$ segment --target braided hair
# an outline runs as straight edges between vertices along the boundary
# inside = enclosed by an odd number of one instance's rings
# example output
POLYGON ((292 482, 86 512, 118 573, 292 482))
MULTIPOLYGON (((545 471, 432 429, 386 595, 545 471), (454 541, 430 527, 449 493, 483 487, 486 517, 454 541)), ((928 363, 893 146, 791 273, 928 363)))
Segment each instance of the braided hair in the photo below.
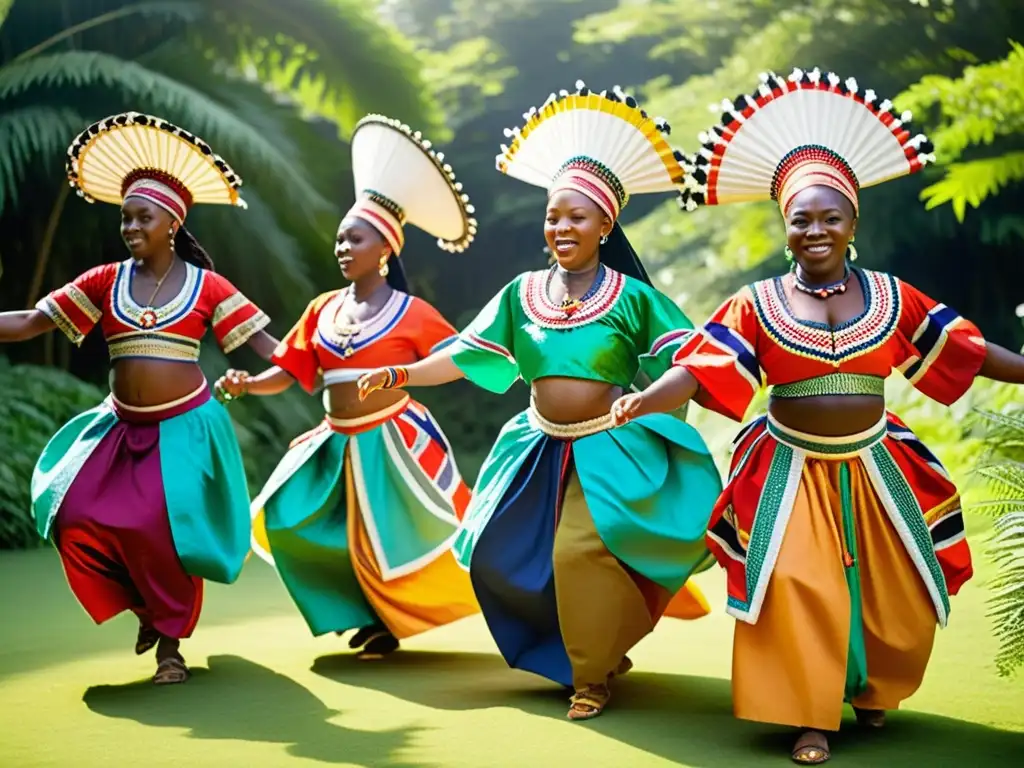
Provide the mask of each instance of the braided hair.
POLYGON ((188 230, 183 225, 178 228, 174 241, 174 250, 183 260, 208 271, 216 272, 213 260, 188 230))

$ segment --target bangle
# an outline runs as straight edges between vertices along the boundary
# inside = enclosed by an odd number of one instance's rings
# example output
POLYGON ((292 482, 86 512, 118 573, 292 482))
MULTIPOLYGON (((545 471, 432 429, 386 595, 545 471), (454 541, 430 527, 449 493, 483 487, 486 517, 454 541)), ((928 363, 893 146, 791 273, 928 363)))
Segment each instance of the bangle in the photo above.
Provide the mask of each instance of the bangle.
POLYGON ((386 376, 381 388, 386 389, 400 388, 404 386, 408 383, 409 377, 408 371, 405 367, 398 366, 384 368, 386 376))

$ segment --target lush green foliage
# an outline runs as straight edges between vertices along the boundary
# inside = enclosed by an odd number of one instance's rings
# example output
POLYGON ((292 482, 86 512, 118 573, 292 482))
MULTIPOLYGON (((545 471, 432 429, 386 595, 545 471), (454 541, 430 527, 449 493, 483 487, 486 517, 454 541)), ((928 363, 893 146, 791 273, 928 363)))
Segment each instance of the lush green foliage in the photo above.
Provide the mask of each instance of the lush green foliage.
POLYGON ((985 481, 989 494, 987 500, 973 507, 996 516, 989 552, 999 567, 998 575, 991 585, 990 614, 995 624, 995 632, 1000 644, 1000 650, 996 660, 1000 673, 1008 676, 1024 665, 1024 411, 1018 405, 1002 412, 984 411, 981 433, 986 442, 986 453, 978 465, 977 472, 985 481))
POLYGON ((0 549, 37 546, 40 541, 30 514, 30 483, 35 463, 47 441, 70 418, 98 404, 104 395, 98 388, 54 368, 28 365, 11 365, 5 357, 0 357, 0 390, 5 394, 0 400, 0 492, 0 549))

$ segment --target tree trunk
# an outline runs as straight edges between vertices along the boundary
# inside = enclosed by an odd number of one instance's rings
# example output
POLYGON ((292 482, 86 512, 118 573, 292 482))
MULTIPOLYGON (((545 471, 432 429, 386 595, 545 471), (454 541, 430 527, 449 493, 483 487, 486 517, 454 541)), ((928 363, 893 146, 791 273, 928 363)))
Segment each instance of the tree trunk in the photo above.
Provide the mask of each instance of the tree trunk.
POLYGON ((57 227, 66 201, 70 192, 70 185, 62 184, 61 188, 50 214, 37 256, 33 274, 26 300, 26 308, 32 309, 38 299, 48 264, 57 227))

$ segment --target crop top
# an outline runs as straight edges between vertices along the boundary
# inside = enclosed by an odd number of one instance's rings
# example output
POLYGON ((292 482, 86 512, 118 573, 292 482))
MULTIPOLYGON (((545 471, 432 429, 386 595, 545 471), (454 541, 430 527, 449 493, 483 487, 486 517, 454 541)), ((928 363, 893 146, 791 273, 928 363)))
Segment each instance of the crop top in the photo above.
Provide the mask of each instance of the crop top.
POLYGON ((212 329, 219 345, 225 353, 235 350, 268 324, 269 318, 222 276, 186 262, 186 277, 178 294, 162 306, 152 309, 143 308, 132 298, 131 287, 136 262, 129 260, 97 266, 41 299, 36 305, 74 344, 79 346, 98 321, 107 342, 110 359, 142 358, 180 362, 198 362, 201 342, 208 326, 212 329))
POLYGON ((549 298, 548 285, 553 274, 551 270, 528 272, 516 277, 494 296, 459 336, 452 359, 470 380, 491 392, 504 393, 518 377, 528 384, 542 377, 562 377, 605 382, 627 389, 635 383, 639 371, 653 382, 670 366, 673 350, 693 333, 690 321, 670 299, 647 284, 606 267, 601 283, 583 306, 569 315, 549 298))
POLYGON ((325 384, 353 381, 367 371, 383 366, 407 365, 426 357, 433 351, 456 337, 456 331, 431 304, 421 299, 396 290, 373 318, 350 327, 340 321, 339 315, 350 287, 322 294, 311 301, 302 315, 274 352, 270 361, 291 374, 308 393, 315 391, 318 376, 322 375, 325 384))
POLYGON ((866 300, 864 310, 857 316, 832 328, 824 323, 796 319, 788 302, 781 277, 760 281, 740 290, 717 309, 701 331, 677 350, 674 363, 685 367, 699 381, 700 389, 694 400, 702 406, 741 421, 755 393, 764 385, 788 384, 834 373, 861 374, 886 378, 896 368, 914 387, 932 399, 949 406, 968 390, 986 357, 986 344, 977 326, 891 274, 853 268, 866 300))

